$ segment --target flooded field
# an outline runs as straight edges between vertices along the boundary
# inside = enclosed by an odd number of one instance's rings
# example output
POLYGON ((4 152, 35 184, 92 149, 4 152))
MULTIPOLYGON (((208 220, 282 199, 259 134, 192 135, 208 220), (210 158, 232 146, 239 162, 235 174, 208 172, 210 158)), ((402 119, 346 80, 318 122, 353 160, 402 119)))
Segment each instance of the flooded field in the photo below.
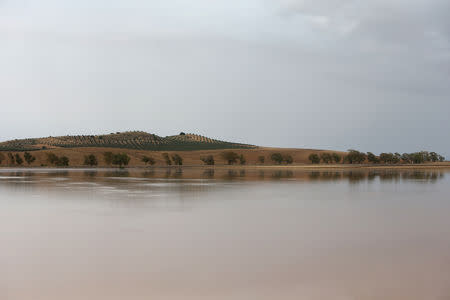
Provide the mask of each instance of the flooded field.
POLYGON ((177 299, 262 300, 266 299, 411 300, 450 300, 450 169, 368 170, 331 170, 309 171, 293 169, 209 168, 156 168, 143 170, 85 169, 50 170, 46 169, 0 169, 0 299, 12 300, 139 299, 177 299))

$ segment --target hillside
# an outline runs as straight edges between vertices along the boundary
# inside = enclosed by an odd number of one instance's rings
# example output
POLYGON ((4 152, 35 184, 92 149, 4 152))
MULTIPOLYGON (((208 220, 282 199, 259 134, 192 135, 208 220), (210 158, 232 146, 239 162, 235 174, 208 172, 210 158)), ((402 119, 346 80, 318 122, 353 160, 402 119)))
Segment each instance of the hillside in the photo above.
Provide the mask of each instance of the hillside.
POLYGON ((115 148, 135 150, 164 151, 182 151, 205 150, 228 149, 252 149, 258 147, 250 145, 228 142, 217 140, 194 134, 182 134, 173 136, 161 137, 154 134, 138 131, 120 133, 120 132, 102 135, 88 135, 68 136, 22 139, 3 142, 0 143, 0 151, 31 151, 64 148, 81 148, 88 147, 115 148))

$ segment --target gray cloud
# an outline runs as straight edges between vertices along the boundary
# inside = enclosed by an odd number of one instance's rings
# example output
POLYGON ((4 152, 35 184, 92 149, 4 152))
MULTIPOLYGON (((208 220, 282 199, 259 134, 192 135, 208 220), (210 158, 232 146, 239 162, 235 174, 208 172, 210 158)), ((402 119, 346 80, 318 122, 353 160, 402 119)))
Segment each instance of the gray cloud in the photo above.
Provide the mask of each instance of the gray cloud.
POLYGON ((90 133, 138 129, 167 135, 181 130, 200 133, 214 137, 271 146, 308 147, 337 149, 358 148, 367 151, 413 151, 427 148, 450 155, 450 143, 446 136, 448 131, 450 63, 448 3, 436 0, 394 1, 286 1, 260 0, 228 1, 180 1, 31 0, 0 2, 0 66, 0 100, 3 108, 0 123, 0 139, 73 133, 90 133))

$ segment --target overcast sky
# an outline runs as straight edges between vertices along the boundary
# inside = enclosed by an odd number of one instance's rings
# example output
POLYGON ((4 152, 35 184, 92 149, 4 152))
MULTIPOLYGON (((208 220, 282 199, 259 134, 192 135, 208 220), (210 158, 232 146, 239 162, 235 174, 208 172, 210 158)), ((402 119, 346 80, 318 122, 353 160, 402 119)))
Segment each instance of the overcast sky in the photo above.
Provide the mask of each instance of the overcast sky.
POLYGON ((442 0, 170 0, 0 0, 0 140, 54 135, 107 133, 112 131, 141 130, 165 136, 185 131, 222 139, 266 146, 299 147, 345 150, 351 148, 372 152, 434 150, 450 157, 450 1, 442 0))

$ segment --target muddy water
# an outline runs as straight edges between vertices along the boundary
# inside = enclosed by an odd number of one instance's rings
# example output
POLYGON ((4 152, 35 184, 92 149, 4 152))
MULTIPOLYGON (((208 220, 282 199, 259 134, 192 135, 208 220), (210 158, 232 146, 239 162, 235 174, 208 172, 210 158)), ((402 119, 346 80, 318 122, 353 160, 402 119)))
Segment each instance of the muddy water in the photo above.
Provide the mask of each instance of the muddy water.
POLYGON ((429 170, 327 171, 311 172, 281 169, 262 170, 238 169, 174 169, 124 170, 0 170, 0 299, 13 300, 132 299, 234 299, 331 299, 442 300, 450 298, 450 172, 443 170, 429 170))

